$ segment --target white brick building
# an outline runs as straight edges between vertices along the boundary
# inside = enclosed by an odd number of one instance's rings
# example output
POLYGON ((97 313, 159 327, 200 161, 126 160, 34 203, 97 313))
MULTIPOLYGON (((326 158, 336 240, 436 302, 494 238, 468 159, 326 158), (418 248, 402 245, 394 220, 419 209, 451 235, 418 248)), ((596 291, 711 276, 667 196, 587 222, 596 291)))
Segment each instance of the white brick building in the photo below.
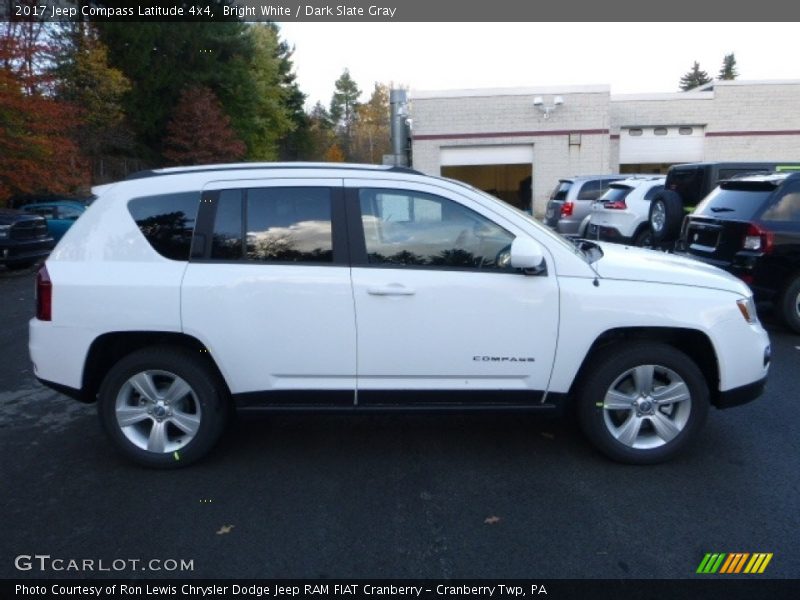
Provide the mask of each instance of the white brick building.
POLYGON ((409 97, 412 123, 412 166, 426 173, 462 179, 518 205, 522 203, 527 177, 531 177, 534 212, 541 215, 551 190, 561 176, 618 172, 664 172, 671 163, 725 160, 759 160, 800 161, 800 81, 719 81, 689 92, 650 94, 612 95, 608 86, 593 86, 412 92, 409 97))

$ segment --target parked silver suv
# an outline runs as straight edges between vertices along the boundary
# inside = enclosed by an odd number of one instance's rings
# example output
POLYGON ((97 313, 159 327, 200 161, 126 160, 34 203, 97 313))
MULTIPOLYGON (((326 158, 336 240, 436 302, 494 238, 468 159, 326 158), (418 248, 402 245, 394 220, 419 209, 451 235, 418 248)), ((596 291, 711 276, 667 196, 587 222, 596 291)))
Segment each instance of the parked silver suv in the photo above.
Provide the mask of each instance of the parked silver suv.
POLYGON ((552 193, 546 207, 545 224, 562 234, 576 234, 582 237, 585 233, 584 229, 591 211, 592 202, 598 199, 608 188, 612 182, 626 178, 626 175, 584 175, 560 179, 552 193))

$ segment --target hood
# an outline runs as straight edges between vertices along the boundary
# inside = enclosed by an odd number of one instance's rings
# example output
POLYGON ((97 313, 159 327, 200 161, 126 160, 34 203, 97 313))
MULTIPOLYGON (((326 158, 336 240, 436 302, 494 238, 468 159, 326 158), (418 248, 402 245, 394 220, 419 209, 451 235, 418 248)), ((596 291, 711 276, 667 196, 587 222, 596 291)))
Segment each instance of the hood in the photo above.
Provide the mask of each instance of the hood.
POLYGON ((696 260, 663 252, 610 243, 600 243, 604 256, 592 265, 601 278, 683 285, 729 291, 746 296, 751 294, 749 287, 739 279, 718 268, 696 260))

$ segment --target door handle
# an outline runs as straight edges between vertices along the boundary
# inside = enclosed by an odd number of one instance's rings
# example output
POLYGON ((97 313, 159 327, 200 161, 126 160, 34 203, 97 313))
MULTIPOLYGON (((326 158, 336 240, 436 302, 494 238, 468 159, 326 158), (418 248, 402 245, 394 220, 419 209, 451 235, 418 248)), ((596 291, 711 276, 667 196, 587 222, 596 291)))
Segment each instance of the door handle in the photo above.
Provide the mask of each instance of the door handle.
POLYGON ((381 296, 409 296, 415 294, 415 290, 406 287, 400 284, 391 284, 384 286, 375 286, 367 288, 367 294, 381 296))

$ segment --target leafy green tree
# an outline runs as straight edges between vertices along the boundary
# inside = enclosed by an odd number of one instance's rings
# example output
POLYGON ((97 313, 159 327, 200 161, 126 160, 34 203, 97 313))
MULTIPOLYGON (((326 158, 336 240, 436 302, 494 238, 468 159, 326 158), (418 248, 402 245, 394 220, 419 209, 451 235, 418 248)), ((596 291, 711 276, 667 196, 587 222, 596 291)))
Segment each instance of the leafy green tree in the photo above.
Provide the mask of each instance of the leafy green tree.
POLYGON ((248 30, 253 42, 253 52, 250 67, 256 102, 250 123, 243 136, 248 146, 248 155, 251 159, 264 160, 274 160, 278 158, 281 142, 296 126, 288 105, 290 90, 283 85, 286 78, 279 56, 280 50, 277 28, 269 24, 252 24, 248 30))
POLYGON ((718 75, 718 80, 735 80, 738 76, 738 71, 736 65, 736 60, 733 52, 724 56, 724 57, 722 66, 718 75))
MULTIPOLYGON (((126 126, 122 101, 124 94, 130 90, 130 83, 122 73, 109 65, 107 49, 99 38, 93 25, 86 23, 65 23, 58 28, 56 60, 54 70, 58 80, 56 91, 58 97, 76 107, 81 118, 75 134, 75 140, 92 163, 94 174, 93 181, 113 178, 114 164, 119 155, 127 155, 133 152, 132 134, 126 126)), ((117 172, 118 177, 126 174, 117 172)))
MULTIPOLYGON (((279 65, 279 83, 284 93, 284 105, 292 126, 292 130, 282 138, 280 146, 280 158, 284 160, 298 160, 306 157, 311 152, 311 142, 309 134, 310 122, 305 110, 306 95, 300 90, 292 61, 294 50, 286 41, 278 39, 277 58, 279 65)), ((269 23, 269 27, 275 28, 276 36, 279 32, 276 23, 269 23)))
POLYGON ((353 128, 357 117, 358 99, 361 93, 356 83, 352 78, 347 68, 335 83, 335 90, 331 100, 329 116, 339 139, 340 146, 345 155, 345 159, 349 159, 351 153, 353 128))
POLYGON ((239 22, 207 23, 107 22, 99 27, 101 38, 108 48, 110 65, 120 70, 131 81, 131 88, 124 98, 124 108, 135 131, 147 152, 154 160, 160 156, 164 130, 182 91, 188 86, 201 85, 210 88, 220 100, 227 114, 231 116, 233 127, 250 145, 254 145, 252 124, 258 113, 257 83, 252 76, 252 66, 255 52, 253 36, 248 35, 248 25, 239 22))
POLYGON ((357 117, 353 131, 352 161, 381 164, 383 155, 391 153, 390 124, 389 86, 376 82, 370 100, 357 106, 357 117))
POLYGON ((711 80, 708 75, 707 72, 700 70, 699 63, 695 61, 691 70, 684 75, 681 79, 679 84, 681 91, 687 91, 710 82, 711 80))
POLYGON ((307 153, 303 158, 314 161, 327 161, 328 151, 335 143, 336 139, 329 113, 321 102, 317 102, 307 117, 308 121, 308 148, 307 153))

